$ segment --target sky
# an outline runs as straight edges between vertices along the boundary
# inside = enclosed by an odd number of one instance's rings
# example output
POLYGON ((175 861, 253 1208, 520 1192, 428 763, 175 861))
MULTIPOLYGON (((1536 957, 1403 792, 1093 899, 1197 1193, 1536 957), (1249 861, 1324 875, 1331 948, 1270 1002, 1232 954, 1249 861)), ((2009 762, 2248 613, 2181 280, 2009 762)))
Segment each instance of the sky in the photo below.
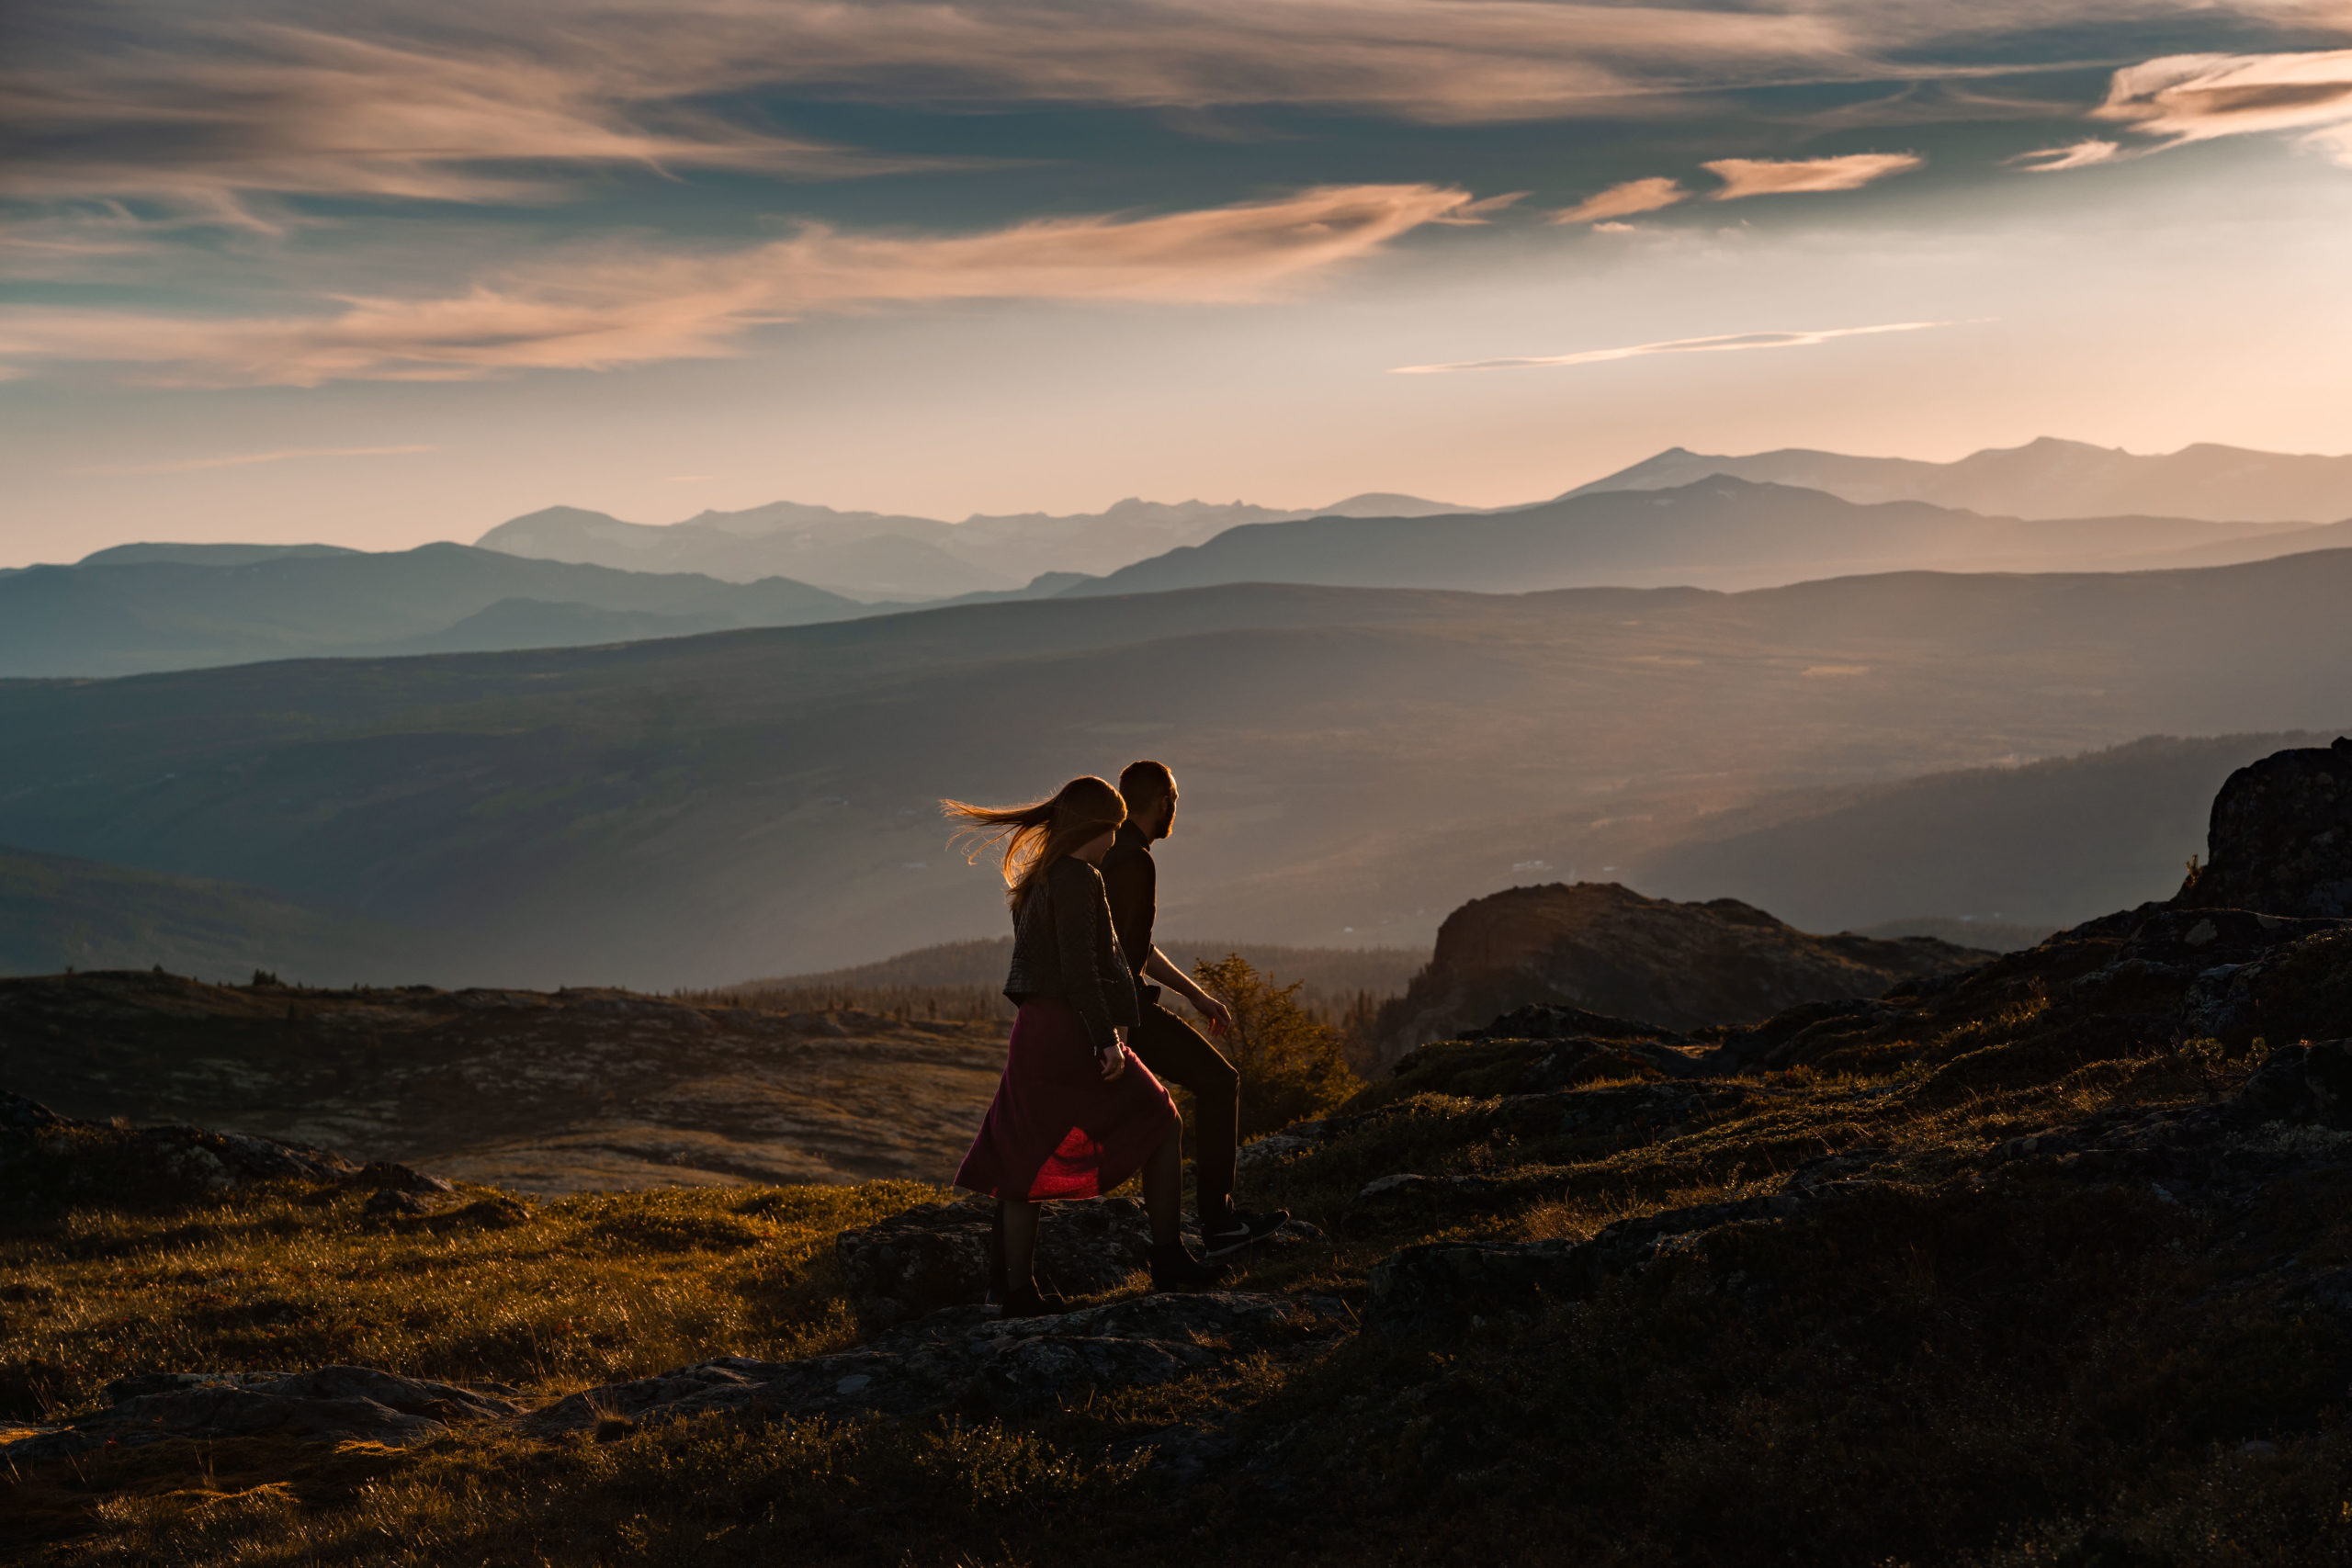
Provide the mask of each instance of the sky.
POLYGON ((488 6, 434 0, 15 0, 0 28, 0 566, 65 560, 128 540, 322 541, 380 550, 477 536, 508 516, 561 502, 654 524, 782 500, 920 515, 1096 511, 1127 495, 1309 507, 1372 490, 1489 507, 1541 500, 1669 446, 1733 453, 1793 446, 1944 460, 2048 434, 2150 452, 2208 440, 2290 452, 2352 448, 2352 0, 1762 0, 1675 6, 1507 0, 508 0, 488 6))

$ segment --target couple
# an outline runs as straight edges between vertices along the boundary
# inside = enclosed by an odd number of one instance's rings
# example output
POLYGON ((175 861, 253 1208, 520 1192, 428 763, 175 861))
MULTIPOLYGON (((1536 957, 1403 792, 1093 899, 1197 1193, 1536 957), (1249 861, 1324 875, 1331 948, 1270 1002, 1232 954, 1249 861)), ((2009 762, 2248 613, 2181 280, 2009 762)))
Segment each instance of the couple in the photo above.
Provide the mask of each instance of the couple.
POLYGON ((1210 1042, 1158 1003, 1159 987, 1136 984, 1145 974, 1174 988, 1221 1034, 1231 1023, 1230 1010, 1151 946, 1157 881, 1149 846, 1171 830, 1177 798, 1173 777, 1163 764, 1147 760, 1124 769, 1117 790, 1092 775, 1073 780, 1049 799, 1006 809, 942 803, 986 843, 1000 840, 1016 938, 1005 993, 1018 1007, 1003 1077, 982 1127, 956 1178, 956 1185, 999 1198, 990 1260, 990 1292, 1010 1316, 1046 1310, 1032 1277, 1041 1201, 1100 1196, 1139 1172, 1153 1234, 1150 1265, 1155 1291, 1206 1290, 1223 1279, 1224 1267, 1192 1257, 1181 1239, 1181 1120, 1162 1078, 1192 1089, 1200 1116, 1195 1191, 1204 1250, 1213 1258, 1237 1250, 1280 1227, 1288 1215, 1237 1210, 1232 1201, 1238 1128, 1238 1074, 1210 1042))

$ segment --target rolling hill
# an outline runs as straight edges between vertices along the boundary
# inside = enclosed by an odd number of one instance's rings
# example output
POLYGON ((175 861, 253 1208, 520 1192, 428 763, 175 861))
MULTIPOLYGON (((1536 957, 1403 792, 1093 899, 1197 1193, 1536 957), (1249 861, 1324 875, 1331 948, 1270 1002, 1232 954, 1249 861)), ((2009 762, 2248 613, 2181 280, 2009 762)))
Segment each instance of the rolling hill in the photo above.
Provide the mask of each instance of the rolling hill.
POLYGON ((297 901, 439 933, 455 952, 435 983, 702 985, 841 965, 1003 929, 995 879, 946 852, 937 798, 1016 799, 1148 753, 1184 778, 1186 816, 1162 855, 1163 926, 1296 945, 1418 945, 1457 904, 1516 882, 1604 880, 1768 797, 2109 747, 2153 733, 2233 733, 2336 723, 2352 664, 2352 551, 2196 571, 2030 576, 1877 575, 1750 592, 1589 590, 1510 596, 1267 585, 983 605, 593 649, 268 664, 111 680, 0 684, 0 840, 164 874, 251 883, 297 901))
POLYGON ((1367 587, 1430 587, 1495 592, 1600 585, 1748 588, 1856 572, 1924 569, 1964 570, 2093 570, 2172 563, 2171 553, 2197 549, 2249 558, 2280 552, 2264 547, 2272 530, 2163 516, 2079 517, 2041 522, 1985 515, 1909 501, 1857 503, 1817 491, 1715 475, 1669 489, 1594 491, 1514 512, 1438 518, 1317 519, 1249 525, 1064 590, 1064 596, 1143 592, 1246 581, 1367 587))
POLYGON ((783 578, 740 585, 686 574, 659 574, 534 560, 453 544, 431 544, 409 551, 376 554, 299 547, 131 547, 64 567, 37 567, 0 578, 0 677, 98 676, 299 657, 405 651, 447 651, 604 641, 749 626, 794 625, 867 613, 853 601, 783 578))
POLYGON ((1566 498, 1603 492, 1679 488, 1717 475, 1823 491, 1860 503, 1914 500, 1990 513, 2044 519, 2140 513, 2219 521, 2322 523, 2352 517, 2352 457, 2274 454, 2200 442, 2171 454, 2144 455, 2045 437, 2019 447, 1983 450, 1951 463, 1859 457, 1800 448, 1734 457, 1696 454, 1678 446, 1566 492, 1566 498))
POLYGON ((49 974, 65 970, 164 968, 174 973, 239 981, 256 970, 277 970, 308 977, 401 979, 408 966, 428 967, 435 960, 425 934, 325 912, 257 887, 143 872, 71 857, 0 848, 0 976, 49 974))

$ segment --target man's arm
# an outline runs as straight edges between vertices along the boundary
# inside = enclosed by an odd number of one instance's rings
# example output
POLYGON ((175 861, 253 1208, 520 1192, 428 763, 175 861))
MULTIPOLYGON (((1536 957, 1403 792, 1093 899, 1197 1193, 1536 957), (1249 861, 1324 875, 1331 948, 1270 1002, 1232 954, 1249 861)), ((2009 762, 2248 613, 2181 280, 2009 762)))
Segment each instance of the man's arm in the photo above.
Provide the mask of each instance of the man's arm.
POLYGON ((1145 966, 1145 972, 1152 979, 1166 985, 1184 998, 1192 1007, 1209 1021, 1213 1033, 1224 1033, 1232 1024, 1232 1015, 1228 1007, 1202 988, 1193 977, 1176 965, 1154 945, 1145 966))

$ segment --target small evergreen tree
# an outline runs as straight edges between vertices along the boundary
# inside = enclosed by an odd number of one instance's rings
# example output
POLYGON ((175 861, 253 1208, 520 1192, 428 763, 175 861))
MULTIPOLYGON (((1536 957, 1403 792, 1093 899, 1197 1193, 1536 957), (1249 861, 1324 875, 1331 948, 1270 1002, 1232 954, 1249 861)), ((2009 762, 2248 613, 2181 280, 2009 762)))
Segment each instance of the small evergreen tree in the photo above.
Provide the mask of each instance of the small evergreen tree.
POLYGON ((1310 1016, 1295 999, 1303 981, 1279 987, 1235 953, 1223 960, 1196 963, 1194 976, 1202 987, 1233 1010, 1233 1027, 1216 1042, 1238 1069, 1240 1082, 1240 1135, 1245 1139, 1331 1110, 1363 1086, 1349 1062, 1340 1032, 1310 1016))

